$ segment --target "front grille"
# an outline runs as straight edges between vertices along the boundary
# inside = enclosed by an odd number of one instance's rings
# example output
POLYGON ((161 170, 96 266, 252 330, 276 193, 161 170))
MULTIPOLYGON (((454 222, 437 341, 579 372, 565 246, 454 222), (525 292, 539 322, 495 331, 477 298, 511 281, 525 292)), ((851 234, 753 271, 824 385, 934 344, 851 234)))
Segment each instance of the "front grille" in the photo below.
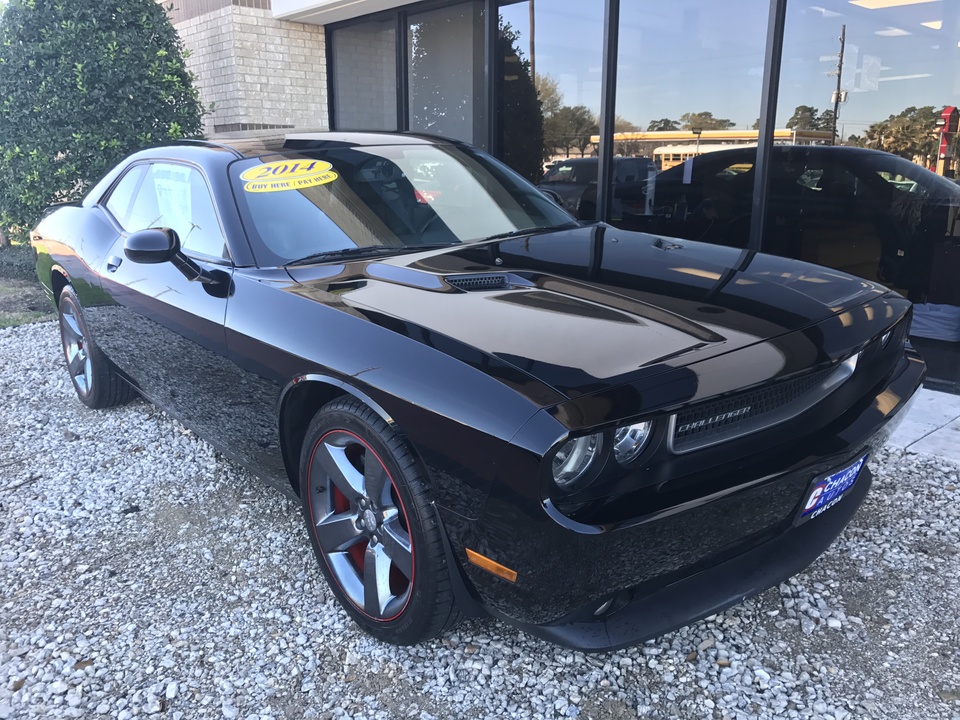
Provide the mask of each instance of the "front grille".
POLYGON ((483 275, 472 275, 448 276, 445 278, 448 283, 464 291, 476 291, 500 289, 506 288, 508 284, 506 275, 500 274, 487 274, 483 275))
POLYGON ((855 357, 850 361, 771 386, 685 409, 675 415, 672 421, 672 449, 678 453, 685 453, 739 437, 786 420, 812 407, 852 374, 856 362, 855 357))

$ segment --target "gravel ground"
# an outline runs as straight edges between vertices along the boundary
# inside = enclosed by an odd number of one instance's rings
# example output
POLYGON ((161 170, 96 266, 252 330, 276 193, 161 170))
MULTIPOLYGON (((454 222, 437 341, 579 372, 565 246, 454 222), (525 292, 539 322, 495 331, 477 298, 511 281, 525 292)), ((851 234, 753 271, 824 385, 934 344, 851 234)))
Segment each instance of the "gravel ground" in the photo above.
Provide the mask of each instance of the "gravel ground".
POLYGON ((0 330, 0 591, 0 718, 421 718, 875 718, 960 719, 960 525, 958 468, 933 457, 887 453, 874 462, 878 482, 852 524, 832 548, 806 572, 733 609, 628 651, 597 655, 570 652, 529 637, 493 620, 468 621, 440 640, 409 649, 382 645, 357 631, 336 605, 316 568, 296 505, 260 483, 165 415, 141 400, 119 410, 90 412, 75 399, 63 366, 54 322, 0 330))

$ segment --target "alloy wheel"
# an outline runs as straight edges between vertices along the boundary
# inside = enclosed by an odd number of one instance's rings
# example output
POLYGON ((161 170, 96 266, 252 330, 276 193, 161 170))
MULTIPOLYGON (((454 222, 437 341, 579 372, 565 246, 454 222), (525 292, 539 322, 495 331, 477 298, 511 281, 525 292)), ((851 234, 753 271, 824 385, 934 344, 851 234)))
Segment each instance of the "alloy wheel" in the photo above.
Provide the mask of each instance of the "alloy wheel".
POLYGON ((376 621, 387 622, 400 615, 410 600, 414 578, 414 553, 407 515, 393 480, 381 459, 361 437, 344 430, 333 430, 322 436, 313 451, 309 466, 308 487, 310 506, 310 520, 323 556, 332 574, 348 598, 363 614, 376 621))
POLYGON ((92 363, 90 358, 88 345, 72 305, 65 304, 61 312, 61 320, 60 325, 64 351, 66 356, 68 371, 79 392, 84 395, 90 392, 92 381, 92 363))

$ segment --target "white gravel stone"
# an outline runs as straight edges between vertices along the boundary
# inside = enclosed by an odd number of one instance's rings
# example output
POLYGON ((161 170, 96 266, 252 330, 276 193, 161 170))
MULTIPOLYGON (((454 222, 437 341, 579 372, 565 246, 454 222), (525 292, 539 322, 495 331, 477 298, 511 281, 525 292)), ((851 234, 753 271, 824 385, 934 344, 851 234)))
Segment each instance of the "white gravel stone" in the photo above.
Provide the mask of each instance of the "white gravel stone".
POLYGON ((794 718, 960 720, 960 654, 957 650, 957 609, 960 605, 960 498, 957 468, 932 457, 881 452, 872 462, 877 478, 864 506, 832 548, 808 570, 753 599, 636 648, 596 655, 565 651, 490 619, 467 620, 445 637, 413 647, 386 646, 359 632, 334 602, 311 555, 297 504, 281 497, 146 402, 108 411, 89 411, 77 401, 64 371, 55 322, 0 330, 0 699, 0 719, 169 717, 173 720, 316 718, 471 720, 574 718, 708 718, 735 720, 794 718))

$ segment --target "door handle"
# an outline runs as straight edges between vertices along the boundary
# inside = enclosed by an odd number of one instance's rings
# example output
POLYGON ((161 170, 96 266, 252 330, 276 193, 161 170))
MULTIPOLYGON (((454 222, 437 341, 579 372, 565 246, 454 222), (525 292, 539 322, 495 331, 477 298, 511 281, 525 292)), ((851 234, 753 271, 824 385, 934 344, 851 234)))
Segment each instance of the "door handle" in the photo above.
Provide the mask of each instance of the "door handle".
POLYGON ((118 256, 110 256, 107 261, 107 270, 114 273, 122 262, 122 258, 118 256))

